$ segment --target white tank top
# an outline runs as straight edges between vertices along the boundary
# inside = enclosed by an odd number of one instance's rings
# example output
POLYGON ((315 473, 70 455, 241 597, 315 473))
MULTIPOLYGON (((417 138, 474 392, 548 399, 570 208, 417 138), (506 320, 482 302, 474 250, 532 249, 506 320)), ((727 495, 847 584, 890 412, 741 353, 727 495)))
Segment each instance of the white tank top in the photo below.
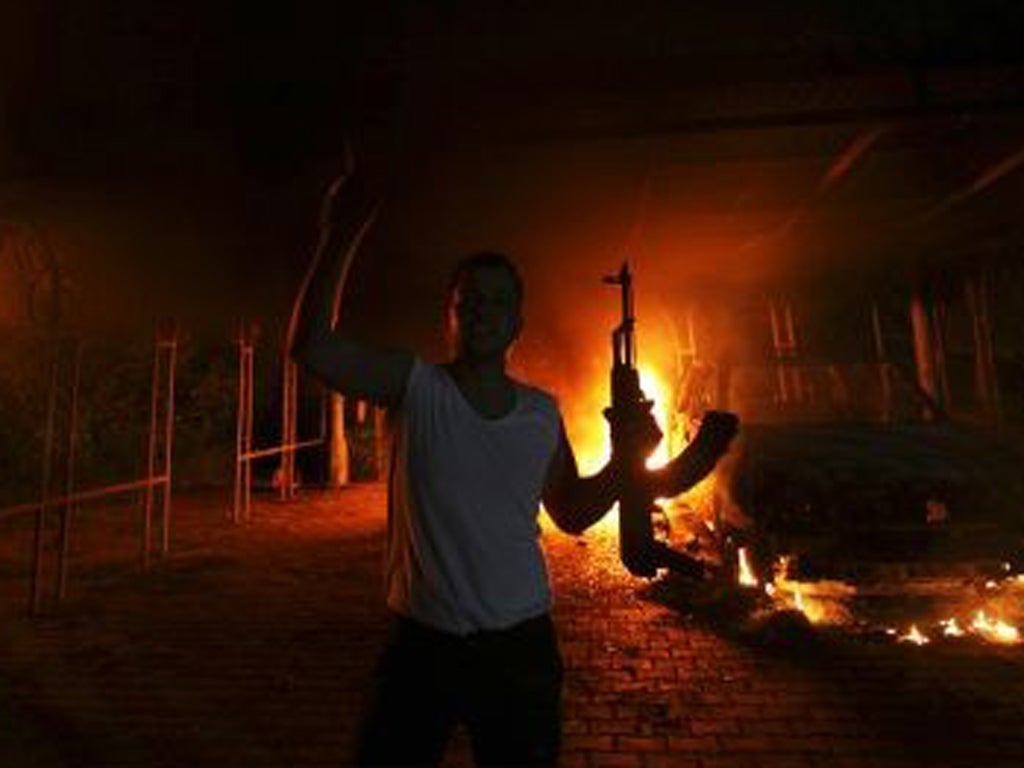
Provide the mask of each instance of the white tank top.
POLYGON ((386 584, 388 606, 393 610, 441 630, 461 634, 487 629, 502 629, 548 611, 552 594, 539 538, 538 512, 545 476, 558 441, 561 421, 555 400, 543 391, 516 383, 516 406, 503 418, 488 420, 472 409, 445 368, 416 359, 413 364, 401 405, 392 413, 394 438, 389 494, 386 584))

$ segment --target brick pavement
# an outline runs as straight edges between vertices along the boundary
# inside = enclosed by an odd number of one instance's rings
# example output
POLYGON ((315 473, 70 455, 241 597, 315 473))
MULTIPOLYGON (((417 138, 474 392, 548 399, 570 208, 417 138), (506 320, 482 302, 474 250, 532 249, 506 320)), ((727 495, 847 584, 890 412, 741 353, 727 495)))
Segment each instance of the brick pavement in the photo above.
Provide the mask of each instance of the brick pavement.
MULTIPOLYGON (((133 568, 133 529, 126 511, 83 512, 72 597, 58 614, 30 621, 20 617, 15 567, 0 569, 0 589, 6 612, 0 638, 0 766, 343 766, 384 625, 379 585, 384 499, 379 486, 362 486, 291 502, 258 501, 253 524, 236 528, 223 521, 224 498, 179 496, 173 556, 143 576, 133 568)), ((1024 766, 1024 650, 974 645, 918 648, 832 635, 748 634, 727 618, 694 612, 673 588, 651 589, 625 575, 616 560, 613 538, 598 532, 577 540, 549 531, 545 537, 557 599, 555 613, 567 666, 564 766, 648 768, 910 766, 1024 766)), ((448 768, 470 765, 465 737, 459 733, 446 758, 448 768)))

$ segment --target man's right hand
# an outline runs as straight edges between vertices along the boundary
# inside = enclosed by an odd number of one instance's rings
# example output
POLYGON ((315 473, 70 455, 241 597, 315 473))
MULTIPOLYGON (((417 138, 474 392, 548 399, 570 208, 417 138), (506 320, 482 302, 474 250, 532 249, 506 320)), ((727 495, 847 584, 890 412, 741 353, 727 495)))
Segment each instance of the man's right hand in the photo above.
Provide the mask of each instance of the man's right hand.
POLYGON ((292 357, 327 386, 346 395, 368 400, 381 405, 396 405, 400 400, 413 363, 413 356, 408 352, 377 349, 361 343, 336 326, 344 283, 363 238, 374 220, 377 205, 364 176, 348 160, 345 172, 332 183, 324 196, 320 211, 321 234, 316 254, 297 297, 290 327, 288 347, 292 357))

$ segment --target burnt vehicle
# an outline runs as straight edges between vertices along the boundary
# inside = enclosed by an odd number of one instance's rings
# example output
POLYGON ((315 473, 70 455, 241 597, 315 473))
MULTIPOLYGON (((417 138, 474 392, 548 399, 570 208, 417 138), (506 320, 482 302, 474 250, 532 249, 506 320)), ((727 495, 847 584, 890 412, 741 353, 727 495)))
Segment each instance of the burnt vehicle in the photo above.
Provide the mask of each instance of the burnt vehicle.
MULTIPOLYGON (((969 348, 959 359, 924 334, 936 328, 908 322, 902 364, 893 350, 886 354, 876 316, 874 346, 855 360, 812 360, 796 346, 791 320, 779 322, 772 307, 770 355, 753 363, 725 365, 694 362, 680 379, 675 409, 684 419, 710 404, 740 412, 743 426, 736 446, 716 472, 714 488, 670 506, 672 521, 688 540, 680 544, 721 569, 727 578, 736 578, 739 549, 758 581, 841 584, 844 595, 955 595, 971 584, 981 589, 1024 571, 1024 455, 1020 435, 978 407, 951 412, 948 406, 956 383, 978 384, 977 358, 969 348), (936 363, 931 381, 913 363, 924 355, 936 363)), ((983 404, 982 396, 971 393, 971 406, 983 404)))
POLYGON ((809 581, 828 579, 857 584, 862 591, 876 588, 883 591, 897 581, 938 582, 943 579, 995 579, 1020 570, 1024 524, 1024 483, 1021 471, 1024 455, 1003 437, 973 425, 944 421, 932 423, 880 424, 749 424, 744 427, 742 443, 723 480, 724 503, 743 513, 730 518, 743 521, 729 532, 738 541, 747 542, 762 573, 785 557, 787 578, 809 581))

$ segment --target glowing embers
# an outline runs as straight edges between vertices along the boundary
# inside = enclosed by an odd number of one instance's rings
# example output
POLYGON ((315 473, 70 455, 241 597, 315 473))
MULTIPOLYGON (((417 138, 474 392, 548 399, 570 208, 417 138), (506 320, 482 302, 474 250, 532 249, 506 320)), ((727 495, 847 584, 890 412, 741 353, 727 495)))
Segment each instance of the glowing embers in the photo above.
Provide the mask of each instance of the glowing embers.
POLYGON ((746 587, 757 588, 760 582, 754 574, 749 561, 747 548, 741 547, 738 550, 738 562, 737 566, 738 578, 738 583, 742 586, 746 587))
POLYGON ((670 451, 671 441, 669 437, 672 426, 669 419, 670 407, 670 388, 654 370, 644 366, 639 366, 639 375, 641 387, 648 399, 653 401, 653 415, 665 436, 645 463, 648 469, 656 469, 666 465, 671 458, 670 451))
POLYGON ((998 582, 988 581, 980 585, 974 608, 959 602, 956 615, 937 622, 920 620, 887 627, 865 617, 868 612, 857 603, 858 591, 854 586, 842 582, 826 581, 800 582, 789 578, 791 562, 790 558, 780 558, 776 561, 772 578, 759 587, 760 579, 751 566, 749 550, 741 547, 737 552, 736 581, 739 586, 762 590, 773 611, 797 611, 813 624, 837 627, 855 634, 880 635, 905 644, 923 646, 939 642, 975 641, 1011 645, 1024 643, 1020 629, 999 615, 998 605, 1011 612, 1021 606, 1021 593, 1024 582, 1020 575, 1007 574, 1006 578, 998 582))
MULTIPOLYGON (((1020 630, 1004 621, 989 617, 984 610, 978 610, 973 620, 965 629, 955 617, 939 621, 937 627, 937 633, 947 640, 965 638, 973 636, 991 643, 1008 644, 1020 644, 1022 640, 1020 630)), ((915 626, 911 625, 910 630, 904 635, 899 636, 900 641, 922 645, 932 641, 915 626)), ((899 635, 898 630, 890 629, 886 632, 891 635, 899 635)))
POLYGON ((802 596, 802 593, 798 585, 796 586, 793 593, 794 599, 794 605, 797 610, 807 615, 807 606, 802 596))
POLYGON ((898 638, 900 642, 909 643, 920 646, 925 645, 931 642, 930 638, 920 632, 916 625, 912 625, 906 635, 903 635, 898 638))
POLYGON ((811 622, 817 624, 843 624, 849 622, 849 616, 843 602, 855 594, 855 588, 839 582, 817 582, 805 584, 788 579, 786 575, 789 567, 789 558, 781 558, 776 562, 772 578, 762 583, 752 565, 748 548, 742 547, 737 549, 736 580, 738 585, 748 589, 760 589, 769 600, 772 609, 781 611, 792 610, 800 612, 811 622))
POLYGON ((939 624, 942 628, 943 635, 947 637, 962 637, 967 634, 960 626, 955 618, 951 618, 939 622, 939 624))
POLYGON ((847 606, 856 593, 855 588, 842 582, 824 581, 803 583, 787 578, 785 560, 775 566, 771 592, 766 591, 772 598, 776 610, 794 610, 804 615, 812 624, 833 625, 851 625, 853 621, 847 606))
POLYGON ((1017 644, 1021 642, 1021 637, 1018 629, 1002 621, 990 618, 980 609, 971 625, 971 629, 989 641, 1008 644, 1017 644))

